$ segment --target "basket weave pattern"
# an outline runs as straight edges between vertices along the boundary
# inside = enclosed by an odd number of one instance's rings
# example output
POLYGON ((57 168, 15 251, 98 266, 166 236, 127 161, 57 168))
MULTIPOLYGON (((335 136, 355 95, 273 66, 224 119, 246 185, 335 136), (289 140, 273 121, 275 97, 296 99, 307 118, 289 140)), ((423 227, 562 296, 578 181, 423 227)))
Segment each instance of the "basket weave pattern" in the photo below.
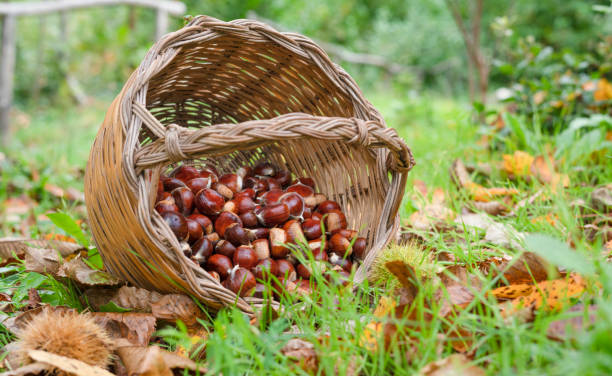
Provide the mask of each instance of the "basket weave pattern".
POLYGON ((257 299, 241 299, 184 256, 174 235, 153 208, 159 176, 171 165, 181 162, 196 164, 203 160, 216 166, 221 173, 231 172, 243 165, 254 165, 261 159, 283 166, 296 175, 313 177, 319 191, 340 204, 347 216, 349 228, 357 228, 368 240, 368 252, 354 279, 357 283, 362 281, 377 253, 388 243, 399 227, 398 210, 406 183, 406 175, 414 163, 410 150, 393 129, 387 128, 381 116, 364 97, 352 78, 337 65, 312 41, 298 34, 280 33, 261 23, 248 20, 225 22, 199 15, 182 29, 167 35, 154 45, 111 105, 92 148, 85 178, 86 203, 94 239, 109 271, 135 285, 164 292, 182 290, 193 294, 214 310, 233 302, 246 313, 253 313, 251 304, 260 303, 257 299))

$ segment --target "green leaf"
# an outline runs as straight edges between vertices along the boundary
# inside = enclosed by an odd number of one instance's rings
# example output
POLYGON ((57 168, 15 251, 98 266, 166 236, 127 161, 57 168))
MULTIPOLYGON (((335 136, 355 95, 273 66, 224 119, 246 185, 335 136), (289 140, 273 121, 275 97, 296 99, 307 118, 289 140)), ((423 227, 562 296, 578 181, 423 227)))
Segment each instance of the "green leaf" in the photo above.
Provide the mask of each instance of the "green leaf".
POLYGON ((539 255, 551 263, 560 267, 586 275, 591 275, 595 273, 595 269, 592 263, 582 254, 569 248, 569 246, 563 242, 550 236, 542 234, 530 234, 525 237, 525 242, 527 249, 539 255))
POLYGON ((58 227, 74 238, 82 245, 89 248, 89 241, 80 227, 74 220, 72 217, 65 213, 59 212, 47 214, 47 217, 58 227))
POLYGON ((133 311, 130 309, 118 306, 115 302, 111 301, 99 307, 101 312, 112 312, 123 313, 133 311))
POLYGON ((88 255, 87 259, 84 260, 88 266, 89 266, 94 269, 103 270, 103 261, 96 247, 88 251, 88 255))

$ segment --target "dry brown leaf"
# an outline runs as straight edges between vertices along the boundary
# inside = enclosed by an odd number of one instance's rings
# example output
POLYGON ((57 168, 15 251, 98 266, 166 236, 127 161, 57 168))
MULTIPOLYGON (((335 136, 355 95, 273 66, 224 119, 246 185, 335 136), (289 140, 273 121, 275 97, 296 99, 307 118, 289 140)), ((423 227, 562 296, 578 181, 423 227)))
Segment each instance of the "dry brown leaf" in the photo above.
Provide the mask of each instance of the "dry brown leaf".
POLYGON ((594 92, 593 96, 596 101, 606 101, 612 99, 612 84, 611 84, 604 78, 600 78, 597 83, 597 87, 595 91, 594 92))
POLYGON ((564 313, 577 314, 576 316, 557 320, 551 322, 547 330, 547 336, 552 339, 563 341, 573 337, 583 331, 596 322, 598 306, 592 305, 588 306, 588 316, 585 321, 585 309, 584 304, 581 303, 573 306, 564 313))
POLYGON ((594 209, 600 212, 604 213, 608 213, 612 212, 612 183, 596 188, 591 194, 591 204, 594 209))
POLYGON ((503 155, 503 160, 502 169, 512 178, 525 178, 529 177, 530 173, 530 168, 535 158, 528 153, 523 151, 517 150, 512 155, 506 154, 503 155))
POLYGON ((443 304, 439 311, 439 315, 444 317, 457 308, 461 309, 464 308, 472 302, 474 296, 470 289, 480 290, 480 280, 474 276, 468 274, 466 268, 460 265, 454 265, 449 267, 443 272, 438 274, 440 281, 444 287, 436 291, 435 295, 435 299, 443 304))
POLYGON ((199 325, 197 319, 203 317, 203 313, 193 300, 186 295, 176 294, 169 294, 162 297, 158 301, 151 303, 151 308, 153 316, 159 319, 172 321, 181 320, 187 327, 191 327, 199 325))
POLYGON ((453 354, 446 358, 435 361, 428 364, 419 371, 418 375, 423 376, 485 376, 485 370, 471 363, 468 357, 462 354, 453 354))
POLYGON ((194 361, 176 354, 171 353, 157 346, 152 346, 148 347, 142 346, 125 346, 117 348, 117 354, 126 369, 128 376, 173 376, 172 369, 187 369, 193 371, 199 371, 202 375, 208 371, 205 368, 197 365, 194 361))
POLYGON ((281 353, 291 359, 294 363, 297 366, 306 372, 311 373, 316 373, 318 369, 318 358, 313 344, 298 338, 294 338, 289 340, 281 350, 281 353))
POLYGON ((565 188, 569 186, 570 182, 568 175, 564 174, 560 174, 554 171, 554 161, 550 158, 546 158, 541 155, 535 158, 532 164, 530 169, 532 173, 541 183, 550 185, 553 191, 560 185, 565 188))
POLYGON ((61 264, 57 272, 57 277, 66 277, 79 284, 86 286, 118 286, 124 282, 104 271, 92 269, 87 265, 85 263, 81 257, 78 256, 74 258, 66 261, 61 264))
POLYGON ((488 202, 473 202, 474 208, 478 211, 482 211, 490 215, 494 215, 495 216, 503 214, 508 209, 504 203, 497 201, 492 201, 488 202))
POLYGON ((444 191, 440 188, 436 188, 433 193, 431 201, 427 203, 419 203, 423 200, 416 199, 415 201, 419 210, 411 215, 408 222, 414 229, 425 231, 432 229, 443 227, 446 222, 453 219, 455 213, 445 205, 445 200, 446 202, 444 191))
POLYGON ((22 257, 29 248, 38 248, 51 249, 59 253, 62 257, 66 257, 72 254, 85 249, 83 246, 70 242, 55 240, 49 240, 31 239, 23 237, 17 238, 13 237, 0 238, 0 259, 6 259, 11 258, 15 253, 18 257, 22 257))
POLYGON ((81 192, 73 188, 64 189, 56 185, 50 183, 46 183, 44 187, 45 191, 58 198, 64 198, 71 201, 84 201, 84 194, 81 192))
POLYGON ((69 374, 80 376, 114 376, 113 374, 102 368, 90 365, 79 360, 70 358, 39 350, 28 350, 28 356, 37 362, 39 362, 61 370, 69 374))
POLYGON ((512 285, 517 284, 530 283, 544 281, 549 277, 548 272, 551 269, 549 264, 543 258, 532 252, 525 252, 511 260, 500 265, 499 270, 504 271, 504 277, 508 284, 512 285))
POLYGON ((163 295, 157 292, 135 287, 126 286, 122 286, 117 289, 100 288, 96 287, 85 291, 88 301, 94 310, 99 311, 102 306, 112 302, 120 307, 137 312, 151 313, 151 304, 160 300, 163 295))
POLYGON ((486 188, 472 181, 467 169, 461 160, 457 159, 453 163, 450 170, 451 177, 455 183, 457 185, 467 191, 475 201, 487 202, 497 197, 513 196, 519 193, 517 189, 503 188, 486 188))
POLYGON ((34 375, 38 375, 44 372, 49 372, 49 367, 47 364, 39 362, 35 362, 25 366, 14 369, 1 373, 0 372, 0 376, 19 376, 34 375))
POLYGON ((109 335, 114 339, 125 339, 134 345, 147 346, 156 326, 156 320, 153 315, 144 313, 127 313, 105 312, 95 312, 91 315, 97 323, 108 331, 109 335))
POLYGON ((9 222, 17 222, 18 216, 26 214, 38 204, 25 194, 18 197, 11 197, 7 199, 0 205, 9 222))

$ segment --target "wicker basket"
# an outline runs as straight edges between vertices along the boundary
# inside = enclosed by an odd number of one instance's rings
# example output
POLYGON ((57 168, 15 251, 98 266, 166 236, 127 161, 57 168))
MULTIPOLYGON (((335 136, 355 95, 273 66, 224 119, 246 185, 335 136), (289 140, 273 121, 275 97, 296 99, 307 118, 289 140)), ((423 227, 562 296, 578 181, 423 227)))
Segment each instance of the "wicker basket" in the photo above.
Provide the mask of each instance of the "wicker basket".
POLYGON ((111 273, 138 286, 163 292, 184 291, 191 293, 214 310, 233 303, 250 315, 258 301, 238 298, 182 254, 178 241, 153 207, 159 175, 171 165, 181 161, 206 161, 213 164, 222 172, 234 171, 239 165, 255 165, 259 159, 274 161, 297 175, 313 177, 322 193, 339 202, 346 214, 350 228, 362 229, 359 234, 368 238, 368 254, 355 276, 356 283, 363 281, 376 254, 388 243, 399 227, 398 210, 405 187, 407 173, 414 164, 408 148, 393 129, 386 127, 381 116, 364 97, 352 78, 338 66, 314 43, 301 35, 277 32, 265 24, 249 20, 226 22, 200 15, 179 31, 166 35, 153 46, 110 107, 91 150, 85 178, 86 203, 93 236, 106 266, 111 273))

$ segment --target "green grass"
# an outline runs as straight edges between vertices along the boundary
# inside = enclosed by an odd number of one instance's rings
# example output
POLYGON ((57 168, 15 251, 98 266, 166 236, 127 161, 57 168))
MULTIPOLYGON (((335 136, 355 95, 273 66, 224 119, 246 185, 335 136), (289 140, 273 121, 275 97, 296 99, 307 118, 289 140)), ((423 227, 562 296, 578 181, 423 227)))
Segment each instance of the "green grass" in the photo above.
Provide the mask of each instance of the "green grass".
MULTIPOLYGON (((335 284, 321 286, 316 295, 303 301, 285 300, 286 309, 277 320, 254 326, 237 309, 227 308, 205 324, 211 331, 207 344, 207 366, 216 374, 262 374, 281 375, 300 372, 291 360, 279 354, 279 350, 291 336, 285 332, 290 329, 300 331, 298 335, 314 344, 319 356, 319 374, 346 374, 351 366, 366 374, 411 375, 430 362, 452 354, 454 350, 447 338, 457 327, 475 334, 474 361, 491 374, 513 375, 520 374, 567 374, 598 375, 612 373, 612 305, 609 299, 612 274, 600 255, 601 243, 590 244, 584 237, 582 213, 589 212, 588 205, 571 205, 577 199, 588 201, 594 185, 612 181, 609 149, 596 158, 587 147, 574 153, 573 163, 561 164, 561 172, 569 174, 571 186, 555 194, 537 182, 509 181, 495 169, 491 177, 473 176, 482 185, 515 187, 520 190, 519 200, 543 188, 551 200, 535 203, 519 210, 517 216, 497 220, 511 225, 519 231, 546 233, 560 240, 572 240, 582 257, 587 257, 599 272, 590 279, 603 282, 589 294, 589 302, 597 304, 598 319, 592 328, 567 341, 553 341, 546 336, 548 325, 555 319, 567 317, 567 312, 537 314, 533 323, 526 323, 518 318, 504 319, 500 313, 499 305, 483 292, 498 282, 492 275, 483 275, 475 264, 491 255, 517 252, 482 243, 479 237, 454 232, 425 234, 428 252, 449 252, 466 265, 468 272, 477 275, 482 288, 473 290, 476 300, 452 317, 439 318, 441 305, 432 298, 441 287, 435 278, 425 278, 418 282, 419 293, 413 305, 415 320, 401 319, 396 321, 402 342, 393 342, 387 349, 381 341, 376 351, 364 345, 361 340, 366 324, 379 319, 372 314, 381 296, 395 297, 388 276, 381 278, 382 282, 366 284, 355 292, 335 284), (531 220, 550 213, 558 215, 557 224, 551 225, 545 221, 535 222, 531 220)), ((409 183, 401 210, 402 219, 406 219, 416 209, 411 201, 412 180, 424 180, 429 188, 442 187, 451 207, 457 214, 470 200, 452 184, 448 171, 453 160, 459 157, 470 163, 479 162, 494 164, 502 159, 502 155, 520 148, 535 154, 558 145, 557 136, 536 134, 520 135, 515 130, 496 140, 492 151, 476 143, 484 129, 473 124, 467 103, 432 95, 419 98, 403 98, 397 93, 377 92, 368 96, 385 117, 388 124, 396 128, 413 150, 417 165, 410 174, 409 183)), ((0 199, 23 193, 42 195, 40 212, 58 207, 66 209, 66 205, 44 195, 36 184, 28 186, 28 168, 37 168, 45 179, 59 185, 80 187, 84 167, 92 140, 102 119, 107 103, 97 103, 87 108, 63 110, 46 110, 34 113, 29 121, 16 127, 12 144, 4 151, 0 199)), ((73 287, 51 282, 44 276, 17 269, 0 271, 0 287, 19 286, 12 298, 19 304, 27 295, 27 288, 36 287, 49 302, 85 308, 73 287)), ((159 334, 170 348, 187 341, 187 333, 179 328, 163 328, 159 334)), ((425 265, 422 275, 431 275, 431 269, 442 265, 419 261, 409 254, 412 266, 425 265)), ((12 338, 0 326, 0 341, 5 342, 12 338)), ((520 128, 534 119, 517 119, 520 128)))

